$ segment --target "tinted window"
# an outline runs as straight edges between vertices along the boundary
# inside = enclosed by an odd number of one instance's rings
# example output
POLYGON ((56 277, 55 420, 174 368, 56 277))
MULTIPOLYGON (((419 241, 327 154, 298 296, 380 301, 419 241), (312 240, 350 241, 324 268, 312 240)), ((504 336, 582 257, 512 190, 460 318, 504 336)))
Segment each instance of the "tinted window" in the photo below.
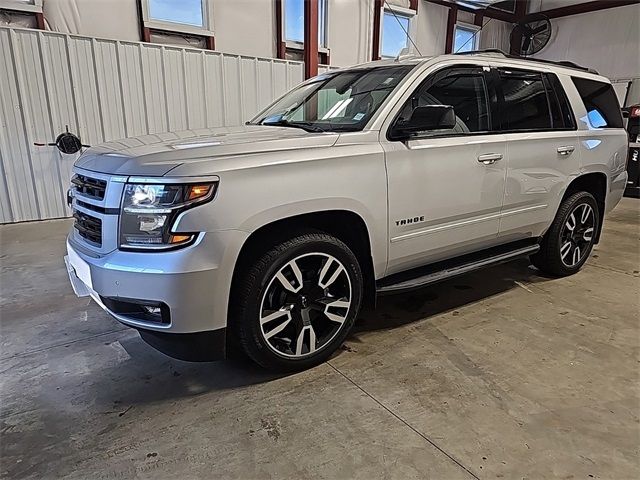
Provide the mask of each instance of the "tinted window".
POLYGON ((483 74, 475 69, 453 69, 439 73, 416 90, 401 111, 398 122, 408 123, 414 108, 419 106, 434 105, 448 105, 453 106, 456 117, 456 126, 450 130, 438 130, 435 134, 461 134, 488 131, 490 128, 487 92, 483 74))
POLYGON ((567 97, 563 87, 555 74, 544 73, 545 82, 549 97, 549 101, 551 110, 553 127, 555 129, 575 129, 575 120, 567 97))
POLYGON ((584 103, 587 113, 587 120, 591 127, 598 128, 604 127, 615 128, 622 128, 623 124, 621 112, 615 92, 610 84, 581 78, 571 77, 584 103))
POLYGON ((552 128, 552 123, 547 94, 541 73, 509 71, 501 71, 500 75, 504 101, 503 129, 511 131, 526 130, 540 130, 552 128))

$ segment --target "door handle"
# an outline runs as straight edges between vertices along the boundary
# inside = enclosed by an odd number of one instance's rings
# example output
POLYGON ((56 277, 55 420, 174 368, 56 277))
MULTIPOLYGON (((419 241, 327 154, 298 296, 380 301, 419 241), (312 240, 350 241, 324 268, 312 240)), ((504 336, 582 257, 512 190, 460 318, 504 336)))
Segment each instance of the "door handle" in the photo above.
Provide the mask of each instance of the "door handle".
POLYGON ((557 152, 561 155, 564 156, 568 156, 572 154, 575 150, 575 146, 562 146, 557 148, 557 152))
POLYGON ((498 153, 489 153, 491 154, 487 154, 479 155, 477 158, 478 162, 482 163, 486 165, 490 165, 495 163, 503 158, 503 155, 498 153))

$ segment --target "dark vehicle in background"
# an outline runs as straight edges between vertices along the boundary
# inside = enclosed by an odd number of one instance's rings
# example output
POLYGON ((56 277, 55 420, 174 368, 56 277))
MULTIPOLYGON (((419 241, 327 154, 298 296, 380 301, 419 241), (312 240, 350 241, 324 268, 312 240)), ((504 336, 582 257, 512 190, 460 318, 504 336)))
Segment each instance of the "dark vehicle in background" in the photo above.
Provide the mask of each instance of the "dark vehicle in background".
POLYGON ((640 198, 640 105, 633 105, 623 109, 623 116, 628 119, 626 128, 629 135, 629 152, 627 165, 628 179, 624 195, 630 197, 640 198))

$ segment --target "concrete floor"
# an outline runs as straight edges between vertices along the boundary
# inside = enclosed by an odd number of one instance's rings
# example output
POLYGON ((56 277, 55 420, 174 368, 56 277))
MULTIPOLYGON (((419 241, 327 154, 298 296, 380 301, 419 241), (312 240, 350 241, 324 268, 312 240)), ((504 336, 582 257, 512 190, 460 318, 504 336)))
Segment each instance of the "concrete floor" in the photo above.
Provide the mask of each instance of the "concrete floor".
POLYGON ((485 478, 640 479, 640 304, 639 201, 626 198, 608 218, 603 239, 585 269, 573 278, 544 279, 522 261, 467 275, 418 292, 382 299, 378 311, 364 313, 354 335, 331 361, 311 371, 289 376, 272 376, 241 360, 197 365, 172 360, 146 346, 135 331, 121 326, 92 303, 73 296, 62 261, 68 220, 0 227, 1 241, 1 476, 5 478, 209 478, 444 479, 485 478))

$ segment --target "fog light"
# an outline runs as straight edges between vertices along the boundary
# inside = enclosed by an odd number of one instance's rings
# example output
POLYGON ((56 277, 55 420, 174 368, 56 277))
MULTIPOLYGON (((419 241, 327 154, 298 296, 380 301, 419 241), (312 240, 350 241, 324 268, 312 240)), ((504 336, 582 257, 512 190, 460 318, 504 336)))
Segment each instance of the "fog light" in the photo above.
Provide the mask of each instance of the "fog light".
POLYGON ((143 308, 148 314, 155 315, 161 315, 161 308, 158 306, 150 306, 144 305, 143 308))

